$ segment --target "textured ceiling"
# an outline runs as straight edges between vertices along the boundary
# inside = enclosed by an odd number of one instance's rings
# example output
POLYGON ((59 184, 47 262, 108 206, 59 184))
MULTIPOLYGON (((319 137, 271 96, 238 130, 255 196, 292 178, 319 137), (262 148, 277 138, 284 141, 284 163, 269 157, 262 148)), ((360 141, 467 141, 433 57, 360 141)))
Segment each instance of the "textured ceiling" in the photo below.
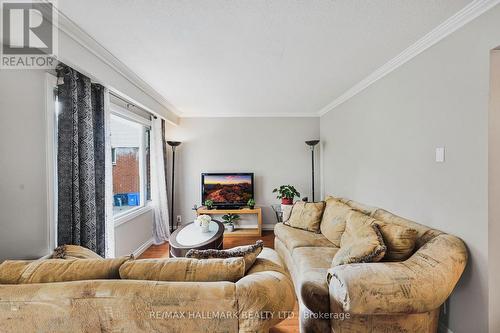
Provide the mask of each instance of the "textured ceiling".
POLYGON ((231 116, 254 115, 313 115, 366 76, 468 4, 470 0, 233 0, 170 0, 166 1, 98 0, 58 0, 60 10, 174 105, 181 115, 227 115, 231 116))

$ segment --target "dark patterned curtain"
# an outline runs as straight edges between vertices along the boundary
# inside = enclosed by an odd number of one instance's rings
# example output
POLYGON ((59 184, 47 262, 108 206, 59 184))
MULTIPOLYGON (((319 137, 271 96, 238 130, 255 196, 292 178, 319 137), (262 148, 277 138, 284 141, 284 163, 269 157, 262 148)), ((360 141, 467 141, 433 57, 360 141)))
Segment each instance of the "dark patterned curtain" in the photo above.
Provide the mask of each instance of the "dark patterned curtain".
POLYGON ((57 159, 58 175, 58 245, 71 244, 84 246, 101 255, 105 256, 105 173, 104 88, 98 84, 93 84, 89 78, 69 67, 62 65, 57 68, 59 85, 58 86, 59 111, 58 120, 58 154, 57 159))

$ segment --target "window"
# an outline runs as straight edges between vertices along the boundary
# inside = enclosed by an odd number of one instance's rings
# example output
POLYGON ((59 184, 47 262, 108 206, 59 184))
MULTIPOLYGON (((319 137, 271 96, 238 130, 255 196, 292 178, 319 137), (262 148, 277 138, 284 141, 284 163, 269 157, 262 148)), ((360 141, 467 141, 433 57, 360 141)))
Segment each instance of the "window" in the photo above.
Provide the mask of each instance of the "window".
POLYGON ((116 149, 114 148, 112 148, 111 159, 112 157, 112 164, 115 165, 116 165, 116 149))
POLYGON ((149 136, 150 126, 146 125, 147 120, 141 121, 137 121, 119 114, 112 113, 110 120, 112 160, 113 196, 113 215, 115 218, 123 215, 133 210, 144 206, 147 201, 150 200, 149 143, 149 136))

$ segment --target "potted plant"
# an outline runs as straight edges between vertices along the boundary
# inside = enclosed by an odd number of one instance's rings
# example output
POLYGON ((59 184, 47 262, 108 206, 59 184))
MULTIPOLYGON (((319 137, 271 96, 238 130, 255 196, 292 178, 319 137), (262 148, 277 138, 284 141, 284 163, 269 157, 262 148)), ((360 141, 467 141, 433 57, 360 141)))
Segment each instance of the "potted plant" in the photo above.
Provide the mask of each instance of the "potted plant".
POLYGON ((300 193, 296 190, 294 186, 290 185, 282 185, 278 188, 273 189, 273 193, 278 193, 277 198, 282 200, 282 204, 285 205, 292 205, 293 203, 293 199, 296 197, 300 197, 300 193))
POLYGON ((223 222, 226 226, 227 231, 229 232, 233 232, 234 230, 234 222, 238 220, 241 217, 237 214, 234 214, 230 213, 222 216, 223 222))
POLYGON ((213 209, 214 202, 212 201, 214 200, 207 199, 204 203, 208 210, 209 208, 209 210, 213 209))
POLYGON ((250 198, 247 203, 247 205, 250 209, 254 209, 255 205, 255 200, 252 198, 250 198))

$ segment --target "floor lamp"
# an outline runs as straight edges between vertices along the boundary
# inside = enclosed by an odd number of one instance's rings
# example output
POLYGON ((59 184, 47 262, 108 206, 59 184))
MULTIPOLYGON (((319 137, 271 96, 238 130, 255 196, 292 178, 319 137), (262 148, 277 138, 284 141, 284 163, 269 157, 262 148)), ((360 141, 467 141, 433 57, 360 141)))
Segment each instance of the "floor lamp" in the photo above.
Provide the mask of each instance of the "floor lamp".
POLYGON ((170 232, 173 232, 174 220, 173 221, 174 215, 174 190, 175 168, 175 155, 176 147, 180 145, 182 143, 178 141, 167 141, 167 143, 172 149, 172 164, 171 183, 171 187, 170 216, 169 226, 170 232))
POLYGON ((309 147, 310 145, 311 152, 312 156, 311 154, 312 170, 311 168, 312 174, 311 172, 312 180, 312 202, 316 201, 315 200, 315 175, 314 173, 315 169, 314 160, 315 162, 314 155, 314 149, 316 145, 321 141, 319 140, 310 140, 305 142, 309 147))

